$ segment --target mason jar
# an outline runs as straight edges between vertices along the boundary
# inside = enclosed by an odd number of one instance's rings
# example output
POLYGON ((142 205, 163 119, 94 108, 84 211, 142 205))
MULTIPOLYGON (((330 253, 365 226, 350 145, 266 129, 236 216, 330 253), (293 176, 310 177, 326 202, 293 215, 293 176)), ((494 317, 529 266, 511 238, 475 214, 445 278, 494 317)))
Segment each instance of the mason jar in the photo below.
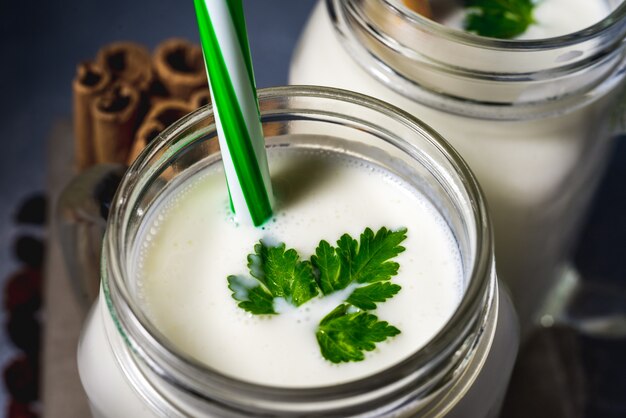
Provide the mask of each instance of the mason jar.
POLYGON ((351 416, 496 417, 511 373, 519 341, 517 322, 511 303, 496 279, 491 226, 479 186, 463 160, 441 136, 413 116, 378 100, 347 91, 310 87, 290 87, 259 90, 260 110, 267 148, 284 147, 342 152, 384 168, 424 194, 441 215, 452 232, 461 257, 463 285, 461 300, 451 317, 426 344, 392 366, 364 378, 330 386, 299 388, 258 385, 222 373, 184 354, 157 329, 142 305, 139 287, 132 272, 143 229, 150 223, 156 206, 183 184, 185 179, 202 168, 221 163, 212 108, 205 107, 181 119, 154 140, 124 175, 110 207, 102 252, 100 293, 86 320, 78 348, 79 373, 95 418, 135 417, 272 416, 351 416))
POLYGON ((292 60, 289 80, 291 84, 325 85, 357 91, 391 103, 432 126, 456 148, 472 169, 485 193, 494 226, 496 256, 499 276, 510 288, 524 334, 532 325, 550 293, 571 270, 568 263, 581 222, 604 169, 611 143, 610 138, 623 118, 624 44, 626 5, 619 0, 605 0, 611 13, 603 20, 584 30, 554 38, 535 40, 503 40, 481 37, 446 27, 412 12, 399 0, 319 0, 306 26, 292 60))

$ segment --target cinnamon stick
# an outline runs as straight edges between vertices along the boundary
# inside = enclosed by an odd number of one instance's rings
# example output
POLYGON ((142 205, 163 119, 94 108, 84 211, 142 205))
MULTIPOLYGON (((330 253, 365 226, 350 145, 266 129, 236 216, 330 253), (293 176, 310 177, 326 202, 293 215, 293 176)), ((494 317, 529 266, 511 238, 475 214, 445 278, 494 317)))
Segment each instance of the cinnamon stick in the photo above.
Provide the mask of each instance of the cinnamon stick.
POLYGON ((155 103, 147 115, 136 134, 129 154, 127 160, 128 164, 132 163, 145 147, 160 133, 167 127, 189 113, 192 109, 189 104, 181 100, 173 99, 165 99, 155 103))
POLYGON ((211 99, 210 92, 208 88, 204 89, 201 89, 194 92, 191 96, 189 102, 192 109, 197 109, 201 107, 211 103, 211 99))
POLYGON ((127 160, 128 165, 132 164, 134 161, 148 144, 158 136, 165 128, 163 124, 157 120, 148 119, 144 121, 137 132, 129 154, 127 160))
POLYGON ((137 121, 139 111, 140 95, 137 89, 122 82, 118 82, 96 99, 92 106, 95 150, 96 162, 101 163, 112 162, 125 163, 129 151, 137 121))
POLYGON ((146 92, 149 88, 153 80, 153 73, 150 52, 143 46, 133 42, 115 42, 104 47, 98 52, 96 61, 104 68, 112 74, 114 80, 120 80, 128 85, 133 86, 142 92, 146 92))
POLYGON ((201 48, 197 45, 183 39, 174 38, 165 41, 160 44, 155 51, 153 63, 157 76, 172 97, 184 100, 188 100, 193 92, 199 88, 207 85, 206 73, 201 48))
POLYGON ((146 116, 146 121, 155 120, 161 123, 165 127, 169 126, 193 110, 187 102, 176 99, 167 99, 159 102, 154 105, 146 116))
POLYGON ((403 3, 409 8, 415 12, 427 18, 432 19, 433 14, 429 0, 403 0, 403 3))
POLYGON ((78 65, 76 75, 72 83, 73 97, 73 106, 74 116, 73 120, 75 141, 75 163, 78 170, 81 171, 87 168, 95 162, 95 155, 92 124, 92 114, 91 110, 93 101, 109 84, 111 80, 109 73, 96 63, 90 62, 84 62, 78 65))

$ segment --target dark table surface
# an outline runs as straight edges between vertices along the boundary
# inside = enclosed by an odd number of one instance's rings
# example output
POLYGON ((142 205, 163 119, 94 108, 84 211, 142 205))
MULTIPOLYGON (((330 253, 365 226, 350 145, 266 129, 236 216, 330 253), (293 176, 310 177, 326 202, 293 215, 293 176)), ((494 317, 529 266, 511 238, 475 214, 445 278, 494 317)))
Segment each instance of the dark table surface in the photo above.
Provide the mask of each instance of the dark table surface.
MULTIPOLYGON (((0 286, 4 286, 5 279, 17 266, 11 243, 24 227, 14 225, 14 215, 18 202, 44 188, 45 141, 55 120, 69 118, 71 110, 71 83, 77 62, 93 57, 101 45, 118 40, 133 40, 153 47, 164 39, 174 36, 198 40, 192 1, 174 0, 110 0, 106 2, 90 0, 12 2, 0 1, 0 92, 2 96, 0 103, 0 205, 0 286)), ((576 262, 585 277, 599 283, 609 283, 623 290, 626 285, 625 241, 626 229, 626 139, 618 139, 615 154, 591 212, 576 255, 576 262)), ((288 64, 299 33, 315 0, 244 0, 256 78, 259 87, 286 84, 288 64)), ((626 348, 623 340, 603 340, 575 337, 583 356, 578 361, 584 373, 590 374, 585 387, 587 395, 583 404, 586 417, 626 417, 626 348)), ((17 354, 16 350, 4 332, 0 332, 0 367, 17 354)), ((6 394, 0 388, 0 415, 6 408, 6 394)), ((0 322, 6 321, 6 313, 0 310, 0 322)))

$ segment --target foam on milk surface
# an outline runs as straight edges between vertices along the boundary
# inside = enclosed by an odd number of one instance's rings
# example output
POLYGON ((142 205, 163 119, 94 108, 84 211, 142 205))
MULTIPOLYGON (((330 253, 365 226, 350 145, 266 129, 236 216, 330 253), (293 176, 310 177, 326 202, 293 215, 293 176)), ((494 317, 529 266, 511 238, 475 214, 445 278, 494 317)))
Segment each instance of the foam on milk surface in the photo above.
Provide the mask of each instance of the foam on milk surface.
POLYGON ((135 272, 141 297, 147 313, 159 330, 183 352, 224 373, 241 379, 268 385, 302 387, 321 386, 358 379, 384 369, 402 360, 425 344, 447 321, 458 304, 464 288, 459 250, 449 227, 426 198, 405 186, 401 180, 380 168, 332 152, 273 149, 269 155, 273 182, 278 204, 275 217, 260 229, 237 224, 230 213, 223 172, 216 169, 206 170, 188 181, 154 211, 140 241, 135 272), (323 298, 317 298, 298 308, 277 304, 280 315, 254 316, 240 309, 231 295, 226 279, 231 274, 249 276, 246 258, 260 238, 272 243, 285 242, 288 248, 295 248, 303 259, 309 259, 321 239, 334 243, 345 232, 356 238, 367 227, 377 230, 383 226, 393 229, 408 227, 407 239, 402 244, 407 250, 394 259, 400 264, 399 274, 391 280, 403 287, 399 293, 372 312, 401 330, 401 334, 377 346, 362 362, 334 365, 321 357, 315 334, 319 321, 345 299, 351 289, 323 298))

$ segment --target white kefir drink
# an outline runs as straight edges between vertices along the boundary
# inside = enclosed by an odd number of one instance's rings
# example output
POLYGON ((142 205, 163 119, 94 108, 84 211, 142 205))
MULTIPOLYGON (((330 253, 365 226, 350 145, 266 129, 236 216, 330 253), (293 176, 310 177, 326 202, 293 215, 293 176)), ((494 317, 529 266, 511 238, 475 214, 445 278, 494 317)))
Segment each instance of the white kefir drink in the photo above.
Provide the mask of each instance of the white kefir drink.
POLYGON ((623 83, 623 46, 625 6, 619 1, 587 0, 544 0, 537 2, 533 12, 534 22, 515 40, 497 40, 462 32, 467 10, 454 6, 443 13, 436 7, 447 2, 431 2, 439 23, 418 16, 398 1, 375 0, 319 1, 304 30, 291 64, 290 83, 339 87, 367 94, 389 102, 425 121, 450 141, 474 171, 485 193, 494 223, 497 267, 500 276, 510 288, 523 328, 529 329, 549 290, 563 273, 587 205, 600 176, 610 147, 611 117, 619 116, 615 102, 623 83), (567 38, 553 38, 590 27, 606 18, 605 24, 567 38))
MULTIPOLYGON (((534 21, 522 34, 516 35, 514 39, 523 40, 551 38, 565 35, 585 29, 601 21, 609 14, 612 8, 607 0, 538 0, 534 8, 533 15, 534 21)), ((443 25, 463 31, 469 10, 462 7, 452 7, 452 10, 448 10, 437 21, 443 25)))
POLYGON ((278 198, 278 213, 262 228, 240 225, 233 220, 228 204, 228 196, 222 170, 206 173, 182 186, 183 192, 171 197, 153 216, 141 246, 137 273, 147 311, 163 334, 185 352, 202 362, 229 375, 256 383, 277 386, 326 386, 360 378, 385 369, 407 357, 433 337, 451 316, 462 296, 463 286, 461 261, 454 237, 445 222, 425 198, 404 185, 400 179, 366 163, 327 153, 304 153, 276 150, 269 155, 273 180, 278 198), (274 308, 281 314, 270 316, 251 315, 236 306, 226 279, 230 274, 249 276, 246 257, 260 239, 272 243, 284 243, 305 258, 311 256, 322 239, 334 244, 344 233, 357 238, 368 227, 377 232, 382 226, 394 230, 407 228, 407 236, 401 245, 407 249, 394 259, 400 266, 399 273, 391 281, 402 288, 392 299, 379 305, 375 311, 378 317, 400 329, 401 333, 382 344, 363 361, 337 365, 324 359, 314 336, 321 319, 343 302, 352 289, 348 288, 326 297, 317 297, 297 308, 284 303, 274 308))
POLYGON ((270 172, 276 201, 273 216, 259 228, 239 223, 231 210, 220 154, 212 151, 216 132, 206 132, 209 111, 201 110, 164 135, 169 138, 159 149, 177 149, 180 153, 154 152, 151 161, 140 160, 122 184, 111 213, 104 250, 103 291, 86 324, 79 348, 79 371, 95 417, 310 415, 315 416, 404 416, 491 417, 498 413, 517 350, 518 333, 511 304, 499 289, 495 276, 488 223, 476 184, 453 152, 406 116, 365 98, 323 89, 297 90, 281 89, 260 94, 261 110, 273 113, 274 137, 267 137, 270 172), (279 109, 274 101, 285 96, 296 101, 296 110, 279 109), (402 140, 412 135, 423 138, 422 150, 402 140), (357 116, 346 120, 340 111, 357 116))

